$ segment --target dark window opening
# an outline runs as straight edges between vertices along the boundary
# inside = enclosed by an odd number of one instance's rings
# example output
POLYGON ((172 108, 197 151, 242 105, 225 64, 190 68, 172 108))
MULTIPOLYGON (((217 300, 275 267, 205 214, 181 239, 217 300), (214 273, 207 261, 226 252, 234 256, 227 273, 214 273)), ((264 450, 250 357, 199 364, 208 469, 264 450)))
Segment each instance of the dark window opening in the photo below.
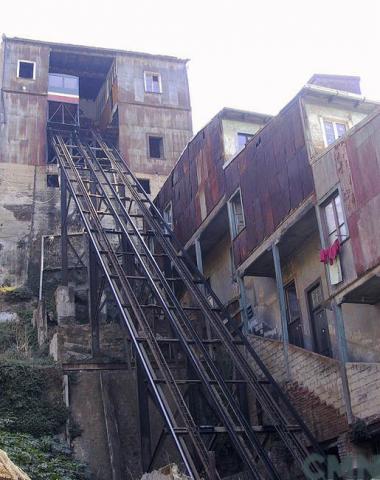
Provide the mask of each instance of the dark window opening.
POLYGON ((145 193, 150 194, 151 192, 150 187, 150 183, 149 179, 138 179, 139 182, 142 188, 145 192, 145 193))
POLYGON ((145 88, 146 92, 151 93, 161 93, 161 79, 160 74, 157 73, 145 72, 145 88))
POLYGON ((56 174, 48 174, 47 177, 47 185, 48 187, 52 187, 56 188, 59 187, 59 176, 56 174))
POLYGON ((237 132, 238 144, 238 151, 242 150, 248 142, 252 139, 254 135, 253 134, 243 133, 239 132, 238 134, 237 132))
POLYGON ((18 77, 21 78, 30 79, 34 79, 34 66, 35 66, 34 62, 20 61, 19 60, 18 69, 18 77))
POLYGON ((151 158, 163 158, 164 154, 163 149, 163 137, 161 137, 149 136, 149 154, 151 158))
POLYGON ((293 281, 285 287, 286 304, 289 341, 292 344, 304 348, 304 343, 302 325, 301 315, 299 303, 296 290, 295 282, 293 281))

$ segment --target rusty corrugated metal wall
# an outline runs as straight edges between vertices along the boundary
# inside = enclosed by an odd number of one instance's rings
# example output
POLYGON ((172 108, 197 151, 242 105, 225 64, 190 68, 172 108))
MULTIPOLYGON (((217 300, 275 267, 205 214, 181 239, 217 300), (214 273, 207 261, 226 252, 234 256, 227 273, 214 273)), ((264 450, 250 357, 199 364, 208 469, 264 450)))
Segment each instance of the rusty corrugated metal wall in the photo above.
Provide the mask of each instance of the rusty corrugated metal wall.
POLYGON ((0 133, 0 162, 5 162, 28 165, 44 165, 46 161, 46 132, 47 110, 47 94, 49 59, 50 48, 46 46, 19 43, 5 41, 4 48, 4 65, 2 89, 4 113, 4 122, 1 126, 0 133), (17 79, 17 64, 18 60, 36 61, 36 80, 17 79))
POLYGON ((341 187, 356 271, 359 276, 380 263, 380 223, 379 219, 380 205, 380 184, 379 180, 380 168, 380 113, 353 134, 348 137, 334 148, 334 158, 341 187))
POLYGON ((158 206, 161 210, 171 201, 173 205, 173 212, 176 233, 183 244, 187 242, 203 221, 211 212, 225 193, 224 173, 223 171, 224 153, 222 137, 222 128, 220 119, 217 115, 204 129, 200 131, 188 145, 179 159, 160 192, 156 201, 158 206))
POLYGON ((227 168, 225 172, 225 179, 228 198, 240 186, 246 221, 246 227, 233 242, 235 265, 240 265, 259 244, 273 233, 283 220, 313 192, 312 174, 309 162, 302 121, 300 104, 297 98, 265 126, 227 168))
POLYGON ((182 243, 186 243, 199 227, 205 218, 201 216, 201 205, 204 197, 206 217, 225 194, 228 199, 240 185, 246 221, 246 227, 233 242, 235 265, 240 265, 257 246, 267 237, 272 234, 282 221, 306 198, 313 192, 312 172, 309 163, 302 121, 300 104, 297 98, 263 128, 237 157, 223 171, 224 155, 222 139, 221 122, 218 115, 195 137, 183 154, 157 198, 157 204, 162 210, 169 201, 173 201, 173 211, 175 222, 175 231, 182 243))

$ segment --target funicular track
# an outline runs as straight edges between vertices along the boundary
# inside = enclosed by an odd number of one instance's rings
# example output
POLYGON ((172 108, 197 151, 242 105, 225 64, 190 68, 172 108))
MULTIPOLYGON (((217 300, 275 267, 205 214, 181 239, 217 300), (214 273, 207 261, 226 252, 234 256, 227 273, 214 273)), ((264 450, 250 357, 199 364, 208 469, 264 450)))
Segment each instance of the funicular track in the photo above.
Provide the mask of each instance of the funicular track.
MULTIPOLYGON (((311 451, 322 454, 313 436, 243 334, 215 295, 208 287, 205 279, 182 249, 158 210, 150 200, 116 149, 107 145, 98 133, 92 132, 86 137, 75 134, 53 134, 51 139, 61 170, 61 189, 66 190, 74 201, 89 238, 90 248, 112 292, 154 397, 189 475, 194 478, 221 478, 217 464, 215 469, 209 453, 212 446, 208 436, 202 435, 202 426, 197 424, 186 400, 182 385, 196 381, 200 383, 215 416, 216 425, 207 431, 215 435, 219 432, 227 434, 232 445, 253 479, 281 479, 282 475, 276 467, 258 430, 252 426, 236 395, 236 383, 242 382, 260 405, 266 416, 269 427, 301 468, 311 451), (159 313, 161 321, 169 327, 171 335, 191 365, 194 375, 192 379, 175 379, 151 318, 159 313), (236 381, 227 378, 216 362, 210 345, 216 343, 227 355, 232 368, 237 374, 236 381), (203 333, 209 331, 209 338, 205 339, 203 333)), ((67 204, 63 194, 65 210, 67 204)))

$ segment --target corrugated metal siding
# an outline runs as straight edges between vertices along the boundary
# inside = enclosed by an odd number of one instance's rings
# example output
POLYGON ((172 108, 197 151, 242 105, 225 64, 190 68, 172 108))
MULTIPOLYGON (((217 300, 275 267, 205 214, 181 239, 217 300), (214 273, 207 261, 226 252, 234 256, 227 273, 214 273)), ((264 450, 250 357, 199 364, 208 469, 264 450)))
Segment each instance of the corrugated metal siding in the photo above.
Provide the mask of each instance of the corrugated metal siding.
POLYGON ((303 128, 299 103, 296 100, 269 123, 255 137, 227 168, 225 172, 225 179, 228 197, 232 194, 240 184, 242 198, 246 221, 246 228, 234 241, 234 256, 236 265, 240 265, 261 242, 272 234, 283 220, 307 197, 313 192, 312 172, 309 164, 307 151, 303 133, 303 128))
POLYGON ((380 222, 379 218, 380 204, 380 114, 334 148, 334 153, 337 171, 341 186, 356 270, 359 276, 367 270, 379 264, 380 260, 380 222))
POLYGON ((46 161, 46 133, 47 111, 47 92, 49 57, 50 50, 47 46, 27 45, 5 42, 5 57, 3 90, 4 108, 4 121, 0 129, 0 162, 7 162, 28 165, 44 165, 46 161), (36 80, 21 79, 17 78, 17 63, 19 59, 36 62, 36 80))
POLYGON ((207 217, 225 194, 230 197, 240 185, 246 221, 246 227, 233 242, 235 265, 240 265, 265 238, 271 235, 283 220, 306 198, 313 192, 312 174, 305 143, 299 102, 297 98, 294 102, 263 128, 237 157, 223 171, 223 144, 220 118, 216 117, 195 137, 183 154, 158 196, 157 203, 162 210, 168 202, 172 200, 176 234, 184 245, 199 227, 205 218, 201 217, 201 202, 204 197, 207 217))
POLYGON ((181 242, 185 244, 221 199, 225 191, 223 166, 224 156, 220 117, 215 117, 204 129, 197 134, 184 151, 160 192, 156 201, 159 208, 163 209, 170 200, 173 204, 173 213, 175 224, 175 232, 181 242), (202 211, 205 216, 202 220, 202 211))

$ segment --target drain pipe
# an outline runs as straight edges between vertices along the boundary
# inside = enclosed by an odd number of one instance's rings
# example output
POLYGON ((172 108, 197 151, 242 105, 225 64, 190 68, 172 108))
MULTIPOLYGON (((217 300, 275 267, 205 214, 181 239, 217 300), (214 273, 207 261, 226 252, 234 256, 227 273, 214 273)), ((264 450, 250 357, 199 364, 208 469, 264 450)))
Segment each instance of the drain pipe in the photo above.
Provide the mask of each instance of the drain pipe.
POLYGON ((41 247, 40 266, 40 270, 39 289, 39 304, 42 300, 43 278, 44 264, 44 254, 45 238, 47 237, 46 235, 42 235, 41 238, 41 247))

